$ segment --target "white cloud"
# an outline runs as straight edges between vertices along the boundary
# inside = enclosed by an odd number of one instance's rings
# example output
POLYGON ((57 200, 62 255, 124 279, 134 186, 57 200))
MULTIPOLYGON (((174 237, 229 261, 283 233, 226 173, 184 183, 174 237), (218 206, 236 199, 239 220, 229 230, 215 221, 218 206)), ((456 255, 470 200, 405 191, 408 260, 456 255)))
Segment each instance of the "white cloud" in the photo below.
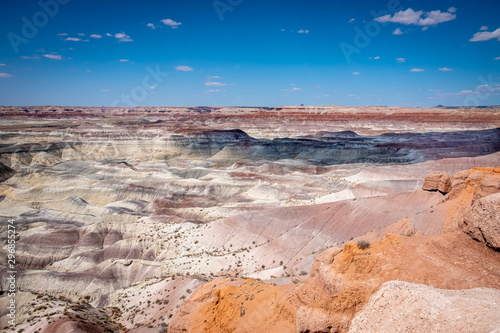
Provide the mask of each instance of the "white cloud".
POLYGON ((396 28, 393 32, 392 34, 396 35, 400 35, 403 34, 403 33, 400 28, 396 28))
POLYGON ((413 68, 409 70, 411 71, 409 72, 423 72, 424 70, 425 69, 417 68, 413 68))
POLYGON ((479 30, 484 31, 489 29, 488 26, 481 26, 479 30))
POLYGON ((81 37, 85 36, 85 34, 83 33, 78 33, 77 35, 81 37))
POLYGON ((495 60, 500 60, 500 57, 496 57, 496 58, 493 59, 495 60))
POLYGON ((64 40, 66 41, 83 41, 79 38, 69 37, 64 40))
POLYGON ((205 82, 205 85, 208 86, 225 86, 229 85, 225 83, 210 81, 205 82))
POLYGON ((290 89, 282 89, 282 91, 289 92, 294 92, 303 90, 302 88, 294 87, 290 89))
POLYGON ((181 71, 193 71, 193 68, 192 68, 188 66, 178 65, 180 66, 178 66, 174 69, 181 71))
POLYGON ((0 66, 6 66, 6 64, 0 63, 0 66))
POLYGON ((298 31, 298 33, 302 33, 307 34, 311 31, 307 30, 304 30, 302 29, 298 31))
POLYGON ((380 56, 377 56, 373 58, 376 60, 380 59, 380 56))
POLYGON ((129 42, 134 41, 128 35, 123 32, 122 32, 114 35, 114 37, 118 39, 121 42, 129 42))
POLYGON ((105 89, 101 90, 101 92, 110 92, 112 91, 108 89, 105 89))
POLYGON ((440 71, 447 71, 445 72, 453 71, 453 69, 452 68, 442 67, 444 68, 439 68, 440 71))
POLYGON ((182 24, 181 22, 177 22, 171 19, 164 19, 160 21, 166 25, 171 27, 173 29, 177 29, 179 25, 183 25, 182 24))
POLYGON ((441 12, 440 10, 436 10, 428 12, 421 11, 415 11, 409 7, 407 10, 398 12, 393 15, 386 15, 375 18, 374 20, 382 23, 389 22, 402 24, 409 25, 419 25, 423 26, 436 25, 445 22, 453 20, 456 18, 452 11, 446 12, 441 12))
POLYGON ((204 93, 210 93, 221 92, 225 92, 228 90, 213 89, 208 90, 204 91, 204 93))
POLYGON ((351 18, 349 21, 349 23, 351 23, 355 21, 355 18, 351 18))
POLYGON ((155 24, 151 23, 148 23, 147 26, 154 30, 155 28, 156 30, 156 28, 155 24))
POLYGON ((112 34, 108 33, 107 33, 105 35, 110 37, 114 36, 112 34))
POLYGON ((0 73, 0 78, 8 78, 13 76, 13 75, 6 73, 0 73))
POLYGON ((351 74, 356 75, 360 75, 360 73, 358 72, 354 72, 351 74))
POLYGON ((224 77, 218 76, 209 76, 206 78, 210 80, 213 79, 221 79, 224 77))
POLYGON ((436 11, 427 12, 425 13, 426 17, 425 19, 420 19, 417 25, 430 26, 430 25, 434 26, 440 23, 441 23, 454 20, 457 16, 449 12, 442 12, 439 10, 434 10, 436 11))
POLYGON ((424 26, 423 28, 422 26, 422 31, 425 31, 429 29, 429 27, 428 26, 424 26))
POLYGON ((457 9, 458 8, 452 7, 451 6, 448 10, 448 12, 453 13, 455 13, 457 9))
POLYGON ((283 32, 287 31, 285 29, 281 29, 282 33, 283 32))
POLYGON ((118 61, 123 62, 129 62, 129 60, 127 59, 121 59, 118 61))
POLYGON ((406 58, 396 58, 396 61, 402 63, 406 62, 406 58))
POLYGON ((22 56, 19 58, 26 59, 40 59, 40 58, 39 56, 35 54, 36 55, 30 56, 22 56))
POLYGON ((382 23, 389 22, 404 24, 408 25, 413 24, 417 24, 424 13, 423 11, 416 11, 416 13, 413 9, 409 8, 408 9, 404 11, 400 11, 396 13, 391 17, 391 15, 385 15, 374 19, 374 20, 382 23))
POLYGON ((500 41, 500 28, 499 28, 492 32, 487 31, 475 33, 471 39, 469 41, 473 42, 480 41, 485 41, 496 38, 500 41))
POLYGON ((60 33, 57 35, 62 36, 68 36, 68 33, 60 33))
POLYGON ((63 58, 61 55, 53 54, 43 54, 43 56, 49 59, 60 60, 64 59, 63 58))
POLYGON ((96 39, 100 38, 103 38, 102 35, 98 34, 91 34, 90 37, 93 38, 98 38, 96 39))

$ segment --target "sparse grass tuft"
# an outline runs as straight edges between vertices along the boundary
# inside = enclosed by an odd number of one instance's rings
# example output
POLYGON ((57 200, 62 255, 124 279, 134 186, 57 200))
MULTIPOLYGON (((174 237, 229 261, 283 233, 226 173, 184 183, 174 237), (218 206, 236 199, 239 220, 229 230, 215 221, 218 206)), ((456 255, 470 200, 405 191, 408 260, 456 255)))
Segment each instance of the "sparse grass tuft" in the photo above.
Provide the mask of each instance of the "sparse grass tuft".
POLYGON ((366 240, 362 240, 364 239, 357 241, 357 245, 359 249, 366 249, 370 247, 370 242, 366 240))

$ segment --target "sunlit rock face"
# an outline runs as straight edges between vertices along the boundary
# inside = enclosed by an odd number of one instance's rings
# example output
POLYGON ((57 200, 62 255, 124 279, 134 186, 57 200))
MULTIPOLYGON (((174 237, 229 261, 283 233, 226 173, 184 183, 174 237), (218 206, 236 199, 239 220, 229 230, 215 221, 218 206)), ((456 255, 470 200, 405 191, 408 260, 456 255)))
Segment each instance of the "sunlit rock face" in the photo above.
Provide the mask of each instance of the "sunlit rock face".
MULTIPOLYGON (((435 209, 443 200, 443 193, 421 191, 425 176, 435 171, 453 174, 469 168, 495 166, 500 158, 500 117, 497 109, 457 109, 347 108, 330 107, 241 108, 154 108, 0 107, 2 122, 0 126, 0 241, 6 244, 7 219, 16 219, 17 287, 22 290, 20 322, 27 329, 49 331, 53 329, 107 327, 114 331, 120 327, 162 330, 177 313, 178 307, 199 287, 217 277, 247 276, 285 285, 310 271, 317 253, 377 230, 380 237, 395 223, 407 219, 411 222, 397 228, 434 235, 446 227, 443 210, 435 209), (64 312, 64 308, 74 308, 76 313, 87 314, 87 321, 64 312), (34 312, 27 309, 34 299, 43 309, 34 312), (49 304, 55 308, 51 324, 45 316, 51 313, 49 304)), ((6 247, 2 246, 0 272, 2 290, 6 290, 6 247)), ((4 307, 0 307, 0 329, 8 320, 4 307)))

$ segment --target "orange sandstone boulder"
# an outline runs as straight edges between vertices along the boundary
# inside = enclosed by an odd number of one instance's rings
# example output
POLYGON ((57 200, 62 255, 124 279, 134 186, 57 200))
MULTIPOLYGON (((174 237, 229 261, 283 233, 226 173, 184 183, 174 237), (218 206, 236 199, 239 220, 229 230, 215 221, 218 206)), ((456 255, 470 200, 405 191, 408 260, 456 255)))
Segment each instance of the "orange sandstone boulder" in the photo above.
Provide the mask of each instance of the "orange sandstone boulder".
POLYGON ((447 173, 441 172, 433 172, 426 176, 423 184, 422 189, 428 191, 439 191, 445 194, 451 191, 452 185, 450 177, 447 173))

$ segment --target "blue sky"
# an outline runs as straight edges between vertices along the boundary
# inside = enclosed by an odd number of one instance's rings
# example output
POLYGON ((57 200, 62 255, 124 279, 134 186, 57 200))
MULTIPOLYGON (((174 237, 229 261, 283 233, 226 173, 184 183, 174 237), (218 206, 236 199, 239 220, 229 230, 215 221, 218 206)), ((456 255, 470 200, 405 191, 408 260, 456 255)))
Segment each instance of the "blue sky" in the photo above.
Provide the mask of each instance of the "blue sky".
POLYGON ((202 105, 225 106, 342 105, 433 106, 438 105, 500 105, 500 2, 455 0, 431 1, 392 0, 388 1, 361 0, 345 1, 320 0, 306 1, 284 0, 187 0, 143 1, 41 0, 41 1, 4 1, 0 15, 0 105, 157 106, 191 106, 202 105))

